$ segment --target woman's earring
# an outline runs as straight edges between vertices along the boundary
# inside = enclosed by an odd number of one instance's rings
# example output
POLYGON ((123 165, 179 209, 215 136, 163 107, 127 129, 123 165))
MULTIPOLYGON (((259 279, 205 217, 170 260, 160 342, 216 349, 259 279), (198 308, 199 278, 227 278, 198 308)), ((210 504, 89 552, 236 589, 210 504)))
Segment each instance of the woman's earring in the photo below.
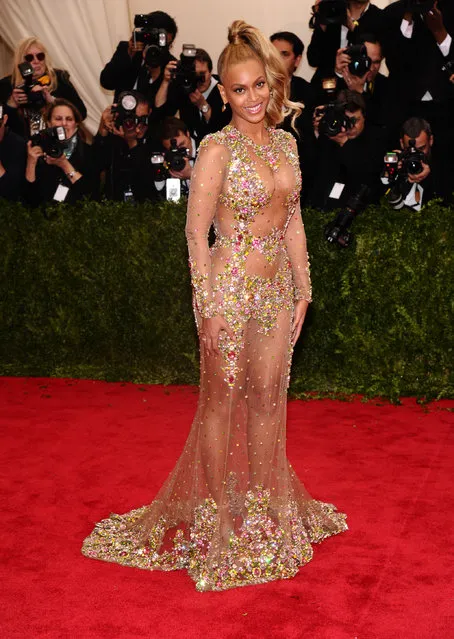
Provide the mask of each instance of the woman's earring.
POLYGON ((224 102, 221 110, 223 111, 221 112, 225 112, 225 111, 227 107, 228 102, 224 102))

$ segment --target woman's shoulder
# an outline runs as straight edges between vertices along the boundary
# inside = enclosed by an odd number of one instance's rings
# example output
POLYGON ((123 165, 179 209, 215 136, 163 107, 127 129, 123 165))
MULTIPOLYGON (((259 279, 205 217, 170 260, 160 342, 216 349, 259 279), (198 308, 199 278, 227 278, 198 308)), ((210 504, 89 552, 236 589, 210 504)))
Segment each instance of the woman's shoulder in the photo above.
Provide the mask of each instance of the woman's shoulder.
POLYGON ((230 124, 219 131, 206 135, 200 143, 199 150, 205 150, 214 155, 216 154, 220 155, 224 152, 226 148, 230 150, 232 149, 232 143, 230 133, 230 124))
POLYGON ((296 148, 296 141, 294 135, 288 131, 281 128, 271 128, 270 131, 274 139, 280 146, 287 147, 292 148, 290 149, 296 148))

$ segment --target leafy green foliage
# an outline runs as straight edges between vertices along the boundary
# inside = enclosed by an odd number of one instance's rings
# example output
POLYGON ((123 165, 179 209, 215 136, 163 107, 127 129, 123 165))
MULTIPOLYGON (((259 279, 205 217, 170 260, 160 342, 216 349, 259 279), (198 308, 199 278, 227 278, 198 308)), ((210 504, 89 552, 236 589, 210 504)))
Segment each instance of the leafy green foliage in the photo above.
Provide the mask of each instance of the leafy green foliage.
MULTIPOLYGON (((30 211, 11 203, 1 203, 0 308, 0 374, 8 375, 70 376, 158 383, 196 383, 198 379, 198 359, 184 231, 185 205, 168 203, 140 205, 87 202, 74 209, 63 205, 43 216, 40 211, 30 211)), ((396 400, 401 394, 428 397, 452 396, 454 387, 451 370, 453 355, 453 211, 432 203, 420 212, 394 211, 386 206, 370 208, 354 221, 355 242, 347 249, 337 249, 323 239, 323 226, 334 217, 309 210, 303 212, 311 257, 314 298, 294 359, 291 392, 300 396, 306 393, 382 395, 396 400)))

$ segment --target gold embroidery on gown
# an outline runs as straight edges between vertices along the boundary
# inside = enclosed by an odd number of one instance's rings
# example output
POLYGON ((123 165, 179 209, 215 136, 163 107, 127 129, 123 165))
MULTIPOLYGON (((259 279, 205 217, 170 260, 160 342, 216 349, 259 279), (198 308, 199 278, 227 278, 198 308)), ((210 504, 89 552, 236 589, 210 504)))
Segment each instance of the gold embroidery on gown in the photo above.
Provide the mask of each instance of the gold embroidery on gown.
POLYGON ((292 351, 291 328, 295 299, 312 299, 306 241, 299 205, 301 179, 295 142, 289 133, 269 128, 270 144, 259 147, 231 125, 203 139, 192 175, 186 229, 189 252, 196 324, 200 328, 201 318, 222 314, 232 329, 233 339, 221 332, 219 356, 205 357, 201 348, 200 393, 196 415, 181 456, 152 504, 99 522, 81 549, 86 556, 145 569, 186 569, 200 590, 218 590, 292 577, 312 556, 312 544, 347 529, 344 514, 338 513, 333 505, 311 499, 286 458, 286 402, 292 351), (217 238, 210 250, 207 238, 212 223, 217 238))

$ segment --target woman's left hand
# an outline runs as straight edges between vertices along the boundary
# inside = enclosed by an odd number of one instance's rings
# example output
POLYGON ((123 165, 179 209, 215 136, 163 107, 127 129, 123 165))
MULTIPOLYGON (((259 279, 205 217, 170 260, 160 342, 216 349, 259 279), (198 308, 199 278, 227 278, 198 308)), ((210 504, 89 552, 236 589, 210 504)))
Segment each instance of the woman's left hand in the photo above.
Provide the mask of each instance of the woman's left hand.
POLYGON ((300 335, 307 311, 309 304, 306 300, 298 300, 295 305, 293 321, 292 328, 292 346, 294 347, 300 335))
POLYGON ((62 152, 61 156, 55 158, 48 155, 44 155, 45 162, 49 165, 57 166, 63 170, 66 173, 70 172, 71 165, 66 157, 62 152))

